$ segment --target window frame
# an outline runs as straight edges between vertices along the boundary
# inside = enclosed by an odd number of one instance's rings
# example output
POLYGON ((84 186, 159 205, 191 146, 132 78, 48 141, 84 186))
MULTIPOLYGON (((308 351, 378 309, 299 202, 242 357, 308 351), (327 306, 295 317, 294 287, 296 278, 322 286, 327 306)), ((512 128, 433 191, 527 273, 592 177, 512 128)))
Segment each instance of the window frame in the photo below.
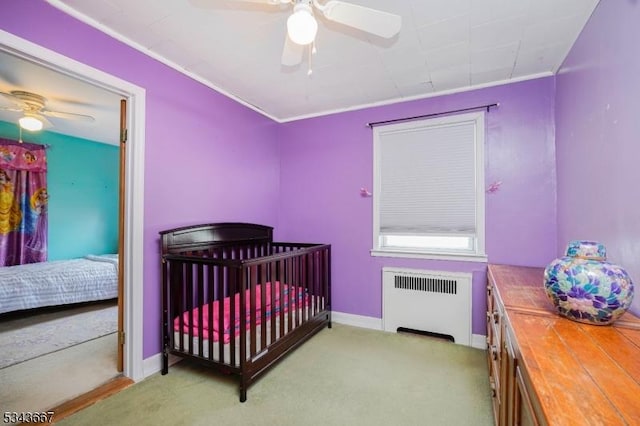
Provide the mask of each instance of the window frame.
POLYGON ((374 256, 472 261, 479 262, 487 262, 487 256, 485 250, 485 207, 484 174, 485 162, 484 158, 485 140, 485 111, 451 115, 410 121, 373 127, 373 170, 374 178, 372 195, 373 203, 373 237, 371 255, 374 256), (455 125, 470 121, 474 122, 475 128, 474 148, 475 168, 475 213, 476 230, 473 239, 473 249, 466 251, 426 248, 415 249, 402 247, 392 248, 382 245, 383 237, 380 232, 380 195, 382 181, 381 172, 381 134, 413 131, 434 126, 455 125))

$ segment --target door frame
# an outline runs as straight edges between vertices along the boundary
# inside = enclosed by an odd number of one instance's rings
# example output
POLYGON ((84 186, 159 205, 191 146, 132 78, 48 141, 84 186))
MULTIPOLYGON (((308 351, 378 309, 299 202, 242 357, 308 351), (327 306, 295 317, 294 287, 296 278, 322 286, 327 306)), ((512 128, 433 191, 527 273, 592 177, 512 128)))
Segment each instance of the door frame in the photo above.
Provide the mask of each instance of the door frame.
POLYGON ((125 196, 124 239, 122 243, 124 248, 124 283, 124 328, 125 334, 124 357, 124 375, 137 382, 144 379, 143 350, 143 259, 144 179, 145 111, 146 93, 145 89, 131 83, 2 30, 0 30, 0 50, 93 85, 123 97, 129 106, 127 113, 128 131, 128 147, 125 165, 125 196))

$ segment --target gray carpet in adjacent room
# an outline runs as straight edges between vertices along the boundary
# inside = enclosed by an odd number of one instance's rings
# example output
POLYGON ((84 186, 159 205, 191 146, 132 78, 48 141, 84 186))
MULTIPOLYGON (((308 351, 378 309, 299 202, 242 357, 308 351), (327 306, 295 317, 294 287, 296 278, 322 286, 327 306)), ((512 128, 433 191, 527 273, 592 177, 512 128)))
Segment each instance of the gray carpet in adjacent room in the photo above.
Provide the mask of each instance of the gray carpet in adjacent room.
POLYGON ((55 310, 48 308, 43 310, 27 311, 18 316, 5 318, 0 321, 0 369, 97 338, 113 333, 117 331, 117 301, 109 301, 58 308, 55 310))
POLYGON ((237 380, 211 372, 204 367, 183 361, 171 367, 168 376, 157 374, 60 422, 65 425, 107 424, 242 425, 423 425, 481 426, 493 424, 485 351, 421 336, 390 333, 334 324, 333 329, 325 329, 299 348, 249 388, 247 403, 239 403, 237 380))

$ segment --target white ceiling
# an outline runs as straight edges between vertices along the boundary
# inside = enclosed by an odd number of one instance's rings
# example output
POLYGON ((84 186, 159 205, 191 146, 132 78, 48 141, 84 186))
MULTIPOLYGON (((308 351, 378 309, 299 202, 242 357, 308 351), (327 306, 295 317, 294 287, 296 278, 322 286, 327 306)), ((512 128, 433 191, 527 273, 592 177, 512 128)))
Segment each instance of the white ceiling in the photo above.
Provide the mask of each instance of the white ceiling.
MULTIPOLYGON (((346 0, 352 3, 401 15, 403 28, 395 38, 385 40, 318 17, 317 53, 312 58, 312 75, 308 76, 309 63, 306 55, 301 65, 290 67, 281 65, 281 55, 286 33, 286 20, 291 12, 291 5, 272 5, 233 0, 46 0, 51 4, 104 31, 207 85, 280 122, 369 106, 414 99, 550 75, 556 72, 596 6, 599 0, 346 0)), ((0 91, 14 90, 13 82, 23 90, 30 89, 50 98, 51 106, 69 112, 88 113, 81 108, 82 100, 93 105, 95 100, 81 91, 60 92, 57 84, 40 84, 3 66, 0 70, 0 91), (78 100, 77 105, 57 101, 64 99, 78 100)))

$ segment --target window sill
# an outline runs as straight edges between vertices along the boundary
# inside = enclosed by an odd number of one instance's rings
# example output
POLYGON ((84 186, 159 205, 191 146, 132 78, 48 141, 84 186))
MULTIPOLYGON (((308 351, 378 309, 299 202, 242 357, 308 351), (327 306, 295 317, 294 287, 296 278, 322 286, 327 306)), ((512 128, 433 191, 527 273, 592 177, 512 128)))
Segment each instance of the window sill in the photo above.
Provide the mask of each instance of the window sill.
POLYGON ((486 255, 467 254, 442 252, 444 253, 430 253, 406 251, 394 250, 387 250, 374 249, 370 250, 371 256, 382 257, 411 258, 438 260, 451 260, 458 261, 481 262, 485 262, 489 261, 486 255))

